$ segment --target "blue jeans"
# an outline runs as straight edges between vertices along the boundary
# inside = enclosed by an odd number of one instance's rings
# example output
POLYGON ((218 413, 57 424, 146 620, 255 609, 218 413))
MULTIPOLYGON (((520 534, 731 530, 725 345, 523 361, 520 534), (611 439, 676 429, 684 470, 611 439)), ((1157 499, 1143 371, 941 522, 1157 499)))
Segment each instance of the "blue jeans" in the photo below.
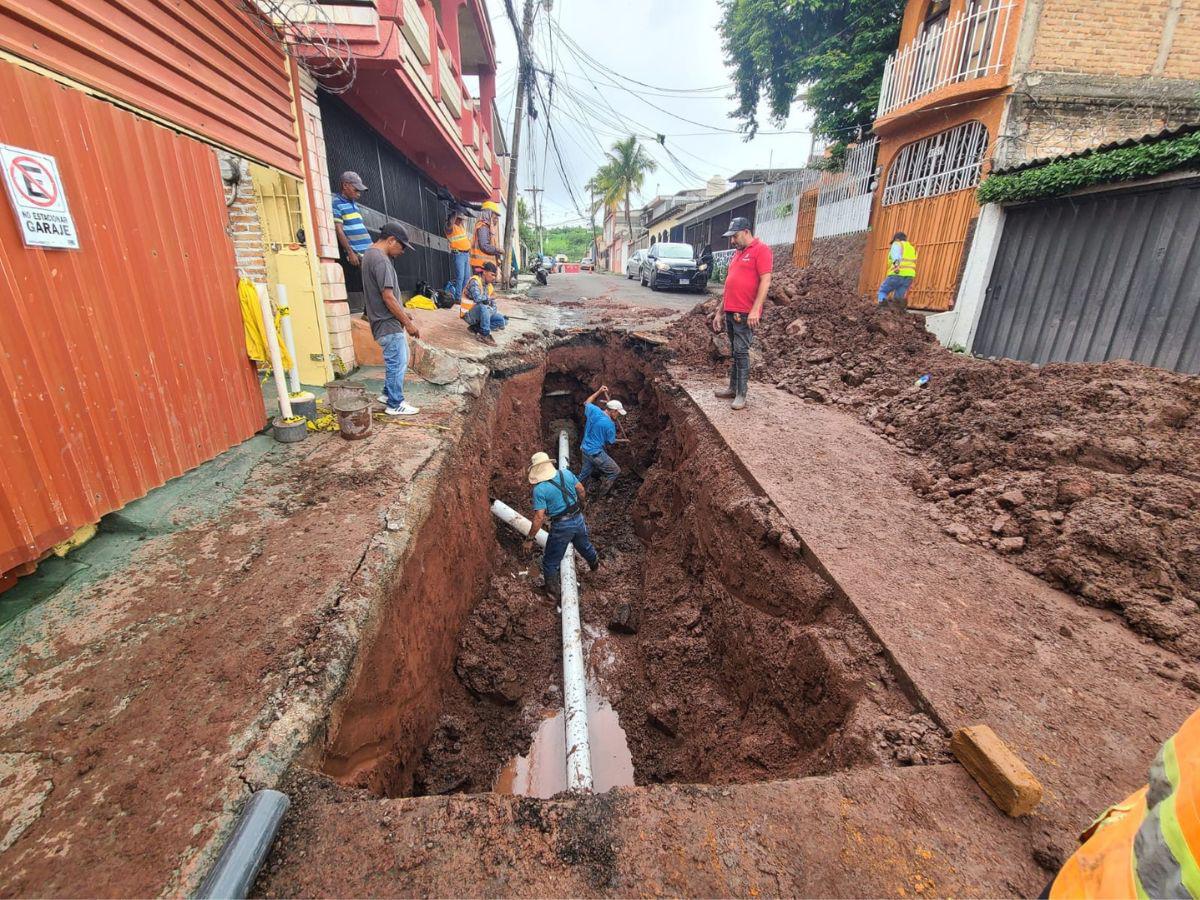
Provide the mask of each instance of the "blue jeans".
POLYGON ((593 470, 599 471, 610 484, 615 481, 621 471, 619 466, 603 448, 593 455, 581 450, 583 461, 580 472, 579 481, 585 481, 593 474, 593 470))
POLYGON ((467 313, 466 320, 468 325, 476 325, 482 335, 488 335, 494 330, 504 329, 508 320, 493 306, 476 303, 467 313))
POLYGON ((889 294, 894 293, 896 301, 903 301, 907 294, 914 279, 912 276, 888 275, 881 284, 878 291, 878 303, 883 304, 887 299, 889 294))
POLYGON ((385 393, 388 399, 388 408, 398 408, 404 404, 403 382, 408 362, 409 351, 406 332, 402 331, 388 334, 377 339, 383 351, 385 366, 385 393))
POLYGON ((542 563, 543 575, 548 584, 559 578, 561 563, 569 547, 573 545, 584 557, 590 565, 595 565, 598 560, 598 554, 591 542, 587 527, 581 512, 574 516, 551 523, 547 543, 544 551, 542 563))
POLYGON ((453 281, 455 285, 454 296, 455 302, 461 300, 462 294, 470 277, 469 251, 451 251, 451 258, 453 277, 453 281))

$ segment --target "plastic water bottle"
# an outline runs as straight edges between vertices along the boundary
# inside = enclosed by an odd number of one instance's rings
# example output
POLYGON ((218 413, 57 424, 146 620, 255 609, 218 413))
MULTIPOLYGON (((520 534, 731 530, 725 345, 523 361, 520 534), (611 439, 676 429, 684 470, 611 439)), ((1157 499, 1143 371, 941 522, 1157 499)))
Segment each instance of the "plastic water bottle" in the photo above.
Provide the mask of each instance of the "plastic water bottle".
POLYGON ((916 380, 915 385, 917 388, 921 388, 925 386, 929 383, 931 375, 927 374, 924 374, 916 380))

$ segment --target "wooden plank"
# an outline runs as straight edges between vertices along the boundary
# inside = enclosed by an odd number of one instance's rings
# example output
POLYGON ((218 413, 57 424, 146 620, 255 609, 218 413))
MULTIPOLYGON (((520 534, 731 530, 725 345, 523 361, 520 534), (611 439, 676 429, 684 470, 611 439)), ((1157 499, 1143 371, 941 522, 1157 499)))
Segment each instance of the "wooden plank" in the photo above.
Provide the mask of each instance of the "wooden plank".
POLYGON ((959 761, 997 805, 1008 815, 1016 817, 1026 815, 1036 807, 1042 798, 1042 785, 1011 749, 986 724, 960 728, 951 739, 951 750, 959 761))

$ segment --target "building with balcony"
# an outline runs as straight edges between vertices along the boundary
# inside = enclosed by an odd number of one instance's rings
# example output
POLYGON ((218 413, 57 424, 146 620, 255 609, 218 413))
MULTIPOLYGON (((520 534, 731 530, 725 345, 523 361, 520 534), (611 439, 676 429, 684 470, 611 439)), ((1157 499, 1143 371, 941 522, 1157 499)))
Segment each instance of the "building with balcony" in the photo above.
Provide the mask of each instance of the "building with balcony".
MULTIPOLYGON (((501 200, 503 183, 500 154, 504 148, 495 108, 496 64, 493 34, 484 0, 330 0, 320 3, 313 28, 325 30, 354 56, 354 79, 344 91, 314 90, 306 103, 307 161, 315 188, 313 201, 322 222, 316 237, 322 264, 325 299, 330 305, 331 342, 343 359, 370 360, 379 352, 367 335, 353 342, 351 314, 362 310, 361 275, 341 259, 330 211, 340 172, 358 172, 369 188, 358 203, 372 233, 389 220, 404 224, 415 246, 395 262, 402 291, 412 291, 422 280, 439 289, 451 277, 448 247, 444 234, 449 201, 501 200)), ((309 56, 323 52, 316 40, 303 50, 309 56)))
POLYGON ((1155 0, 1143 4, 1095 0, 910 0, 905 10, 898 49, 886 64, 874 129, 879 138, 880 179, 873 202, 871 235, 865 253, 860 289, 872 292, 886 273, 888 245, 894 231, 905 231, 920 250, 918 276, 907 302, 917 309, 944 310, 952 307, 979 211, 974 192, 982 176, 994 165, 1006 166, 1195 121, 1200 113, 1200 13, 1178 0, 1155 0))

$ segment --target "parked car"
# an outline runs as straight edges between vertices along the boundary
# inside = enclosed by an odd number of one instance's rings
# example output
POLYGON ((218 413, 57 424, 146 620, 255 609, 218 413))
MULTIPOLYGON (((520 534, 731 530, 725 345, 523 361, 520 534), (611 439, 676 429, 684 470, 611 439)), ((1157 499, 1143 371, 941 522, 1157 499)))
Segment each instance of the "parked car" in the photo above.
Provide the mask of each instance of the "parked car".
POLYGON ((698 260, 692 245, 685 243, 659 243, 651 246, 640 264, 639 277, 641 284, 654 290, 680 288, 701 292, 705 291, 712 266, 698 260))
POLYGON ((625 267, 625 274, 627 278, 631 280, 638 275, 642 263, 645 258, 647 251, 643 249, 639 249, 632 254, 626 262, 625 267))
POLYGON ((582 258, 580 262, 580 267, 581 271, 594 271, 594 261, 590 255, 582 258))

